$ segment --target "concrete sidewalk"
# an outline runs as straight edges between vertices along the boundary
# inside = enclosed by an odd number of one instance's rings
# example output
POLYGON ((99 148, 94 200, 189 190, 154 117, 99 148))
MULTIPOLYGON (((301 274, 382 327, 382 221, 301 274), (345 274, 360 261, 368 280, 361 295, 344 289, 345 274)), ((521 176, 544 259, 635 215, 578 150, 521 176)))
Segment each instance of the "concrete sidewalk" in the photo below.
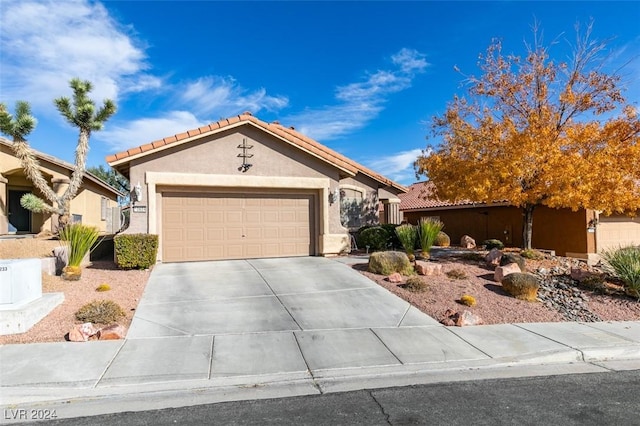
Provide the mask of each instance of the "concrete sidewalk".
MULTIPOLYGON (((305 395, 361 389, 487 378, 514 377, 640 369, 640 322, 506 324, 458 328, 443 326, 394 296, 390 301, 374 286, 352 275, 350 290, 331 289, 335 282, 323 287, 313 261, 304 268, 308 273, 304 286, 295 288, 278 278, 281 288, 276 290, 268 275, 287 274, 287 265, 266 262, 261 266, 226 265, 245 271, 246 288, 194 286, 178 301, 166 286, 157 287, 150 281, 127 339, 119 341, 66 342, 22 345, 0 346, 0 404, 4 410, 3 422, 33 420, 29 410, 54 410, 58 418, 192 405, 235 400, 305 395), (341 301, 342 309, 364 300, 350 315, 336 311, 324 312, 322 308, 341 301), (271 307, 265 311, 274 316, 261 320, 250 315, 260 304, 271 307), (208 319, 193 323, 183 318, 189 311, 196 312, 195 317, 208 319), (272 293, 267 292, 253 274, 252 270, 262 277, 272 293), (381 297, 390 310, 385 314, 376 296, 381 297), (244 324, 245 330, 238 330, 227 318, 244 324), (235 308, 216 312, 230 302, 235 308)), ((333 275, 339 283, 346 266, 324 259, 322 267, 326 277, 333 275)), ((159 267, 155 280, 166 280, 168 274, 185 279, 183 275, 159 267)), ((202 270, 203 279, 210 280, 210 274, 202 270)), ((217 271, 224 277, 223 267, 217 271)))

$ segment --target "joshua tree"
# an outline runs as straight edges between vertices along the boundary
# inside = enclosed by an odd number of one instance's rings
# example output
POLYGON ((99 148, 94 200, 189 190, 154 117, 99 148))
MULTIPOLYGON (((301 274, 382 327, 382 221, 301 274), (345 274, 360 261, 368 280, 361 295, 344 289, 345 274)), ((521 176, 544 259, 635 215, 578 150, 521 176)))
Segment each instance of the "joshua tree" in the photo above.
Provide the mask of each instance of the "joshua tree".
POLYGON ((49 186, 49 182, 43 177, 39 169, 39 163, 26 139, 27 135, 35 128, 37 121, 31 114, 29 103, 20 100, 16 104, 15 117, 10 114, 4 104, 0 103, 0 131, 13 139, 13 149, 17 157, 21 162, 27 177, 42 194, 49 204, 44 200, 32 194, 27 194, 21 198, 21 205, 28 210, 38 213, 49 213, 58 215, 58 226, 63 227, 69 222, 70 210, 70 203, 80 188, 85 170, 86 159, 89 148, 89 139, 92 131, 102 130, 103 124, 116 112, 116 104, 107 98, 102 106, 97 112, 94 101, 87 96, 92 89, 92 83, 75 78, 70 81, 70 86, 73 90, 73 100, 66 97, 56 98, 54 102, 59 112, 68 122, 79 130, 78 142, 75 152, 75 164, 69 185, 65 191, 59 195, 49 186))

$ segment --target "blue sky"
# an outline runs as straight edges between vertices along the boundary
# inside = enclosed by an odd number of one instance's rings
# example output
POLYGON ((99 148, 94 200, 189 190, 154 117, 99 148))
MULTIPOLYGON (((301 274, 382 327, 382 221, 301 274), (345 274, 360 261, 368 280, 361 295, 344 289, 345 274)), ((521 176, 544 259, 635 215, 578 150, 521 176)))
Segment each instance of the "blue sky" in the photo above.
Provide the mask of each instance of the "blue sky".
POLYGON ((455 94, 464 94, 463 76, 454 70, 455 65, 465 74, 478 75, 477 58, 496 37, 502 40, 505 53, 525 54, 525 41, 532 41, 531 25, 537 19, 547 41, 557 41, 550 53, 558 61, 568 58, 568 43, 575 40, 574 24, 594 21, 594 39, 612 39, 608 44, 611 56, 606 66, 613 71, 628 63, 620 72, 628 100, 637 104, 640 99, 640 2, 547 2, 543 1, 475 2, 325 2, 109 1, 63 0, 38 2, 3 0, 0 5, 0 98, 13 112, 16 100, 29 100, 39 125, 28 139, 34 148, 72 163, 77 134, 59 115, 51 102, 55 97, 71 95, 67 81, 74 76, 94 82, 93 98, 100 103, 106 96, 116 101, 119 110, 102 131, 92 134, 88 166, 105 165, 105 156, 248 110, 264 121, 277 120, 405 185, 416 180, 412 164, 419 152, 438 141, 427 139, 429 118, 442 112, 455 94))

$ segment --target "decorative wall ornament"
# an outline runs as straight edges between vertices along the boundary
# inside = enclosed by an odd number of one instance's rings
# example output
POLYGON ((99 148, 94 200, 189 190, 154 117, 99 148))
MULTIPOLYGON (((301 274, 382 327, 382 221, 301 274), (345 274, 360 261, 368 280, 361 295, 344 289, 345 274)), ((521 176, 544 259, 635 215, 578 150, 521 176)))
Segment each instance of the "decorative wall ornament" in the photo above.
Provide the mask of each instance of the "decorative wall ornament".
POLYGON ((253 149, 253 145, 247 145, 247 141, 246 138, 243 138, 243 143, 240 145, 238 145, 238 148, 242 149, 242 152, 236 156, 243 158, 242 164, 238 167, 238 171, 240 171, 244 173, 248 171, 253 165, 247 162, 247 158, 252 158, 253 154, 247 153, 247 150, 253 149))

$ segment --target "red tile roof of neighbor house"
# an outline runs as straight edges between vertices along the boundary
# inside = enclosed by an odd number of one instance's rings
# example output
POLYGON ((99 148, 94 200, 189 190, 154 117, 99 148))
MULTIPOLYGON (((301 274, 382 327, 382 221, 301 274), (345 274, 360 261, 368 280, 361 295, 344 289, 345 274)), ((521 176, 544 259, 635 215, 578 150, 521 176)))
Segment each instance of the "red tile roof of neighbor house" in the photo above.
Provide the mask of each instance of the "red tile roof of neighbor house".
MULTIPOLYGON (((66 169, 71 173, 75 170, 75 165, 71 164, 51 155, 41 152, 31 148, 32 152, 39 161, 45 161, 57 165, 66 169)), ((85 171, 82 177, 92 181, 117 196, 125 196, 122 192, 108 184, 98 177, 85 170, 85 171)), ((13 155, 13 142, 3 137, 0 137, 0 144, 11 148, 11 154, 13 155)), ((4 172, 1 168, 0 173, 4 172)))
POLYGON ((199 137, 219 132, 226 129, 246 124, 253 125, 304 151, 333 165, 353 176, 359 172, 370 177, 387 186, 407 192, 407 188, 369 169, 310 138, 296 131, 294 127, 285 127, 277 121, 268 123, 255 117, 248 111, 239 115, 218 121, 214 123, 171 136, 106 157, 106 162, 113 167, 126 164, 132 159, 195 139, 199 137))
POLYGON ((461 206, 470 206, 485 203, 475 203, 471 201, 465 200, 457 202, 444 201, 440 200, 433 196, 434 185, 429 182, 418 182, 409 186, 407 192, 403 193, 398 196, 401 201, 400 206, 401 211, 417 210, 434 209, 446 207, 461 206))
POLYGON ((359 172, 386 185, 407 192, 407 187, 401 185, 325 146, 295 130, 295 127, 285 127, 277 121, 268 123, 255 117, 249 112, 245 112, 239 115, 221 120, 214 123, 171 136, 106 157, 107 163, 114 167, 125 164, 130 160, 173 146, 204 136, 244 124, 253 125, 304 151, 329 163, 353 176, 359 172))

